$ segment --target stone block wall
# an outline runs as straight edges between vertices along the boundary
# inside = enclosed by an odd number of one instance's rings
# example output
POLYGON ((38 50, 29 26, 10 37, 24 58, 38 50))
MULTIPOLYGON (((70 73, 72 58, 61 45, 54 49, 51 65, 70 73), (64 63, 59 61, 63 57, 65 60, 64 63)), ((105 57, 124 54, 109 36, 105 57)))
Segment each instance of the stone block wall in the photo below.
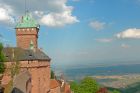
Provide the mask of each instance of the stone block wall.
MULTIPOLYGON (((20 71, 23 72, 26 70, 28 70, 31 75, 31 81, 32 87, 31 91, 32 89, 31 93, 49 93, 50 89, 50 62, 48 61, 43 61, 35 60, 33 61, 20 61, 20 71)), ((13 62, 6 62, 6 68, 10 69, 11 64, 15 63, 13 62)))
POLYGON ((19 47, 25 49, 29 49, 30 47, 31 40, 33 42, 34 46, 35 49, 39 48, 37 47, 38 45, 37 41, 38 37, 38 33, 39 29, 35 28, 17 28, 16 31, 17 47, 19 47))

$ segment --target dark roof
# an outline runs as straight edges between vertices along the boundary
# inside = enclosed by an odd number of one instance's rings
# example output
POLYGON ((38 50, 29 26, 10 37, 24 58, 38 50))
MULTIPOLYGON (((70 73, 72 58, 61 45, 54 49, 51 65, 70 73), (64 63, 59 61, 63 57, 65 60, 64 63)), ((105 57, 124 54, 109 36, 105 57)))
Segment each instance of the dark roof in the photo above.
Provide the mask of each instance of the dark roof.
POLYGON ((50 58, 42 51, 38 49, 35 51, 34 51, 30 49, 24 49, 16 47, 7 47, 3 49, 3 52, 6 58, 6 61, 10 61, 15 60, 19 61, 32 60, 45 60, 50 61, 50 58))
POLYGON ((30 75, 29 71, 25 70, 25 71, 18 74, 14 77, 13 82, 13 92, 11 93, 26 93, 26 91, 27 83, 31 83, 31 73, 30 75), (15 92, 15 91, 19 90, 18 91, 20 90, 22 92, 15 92))

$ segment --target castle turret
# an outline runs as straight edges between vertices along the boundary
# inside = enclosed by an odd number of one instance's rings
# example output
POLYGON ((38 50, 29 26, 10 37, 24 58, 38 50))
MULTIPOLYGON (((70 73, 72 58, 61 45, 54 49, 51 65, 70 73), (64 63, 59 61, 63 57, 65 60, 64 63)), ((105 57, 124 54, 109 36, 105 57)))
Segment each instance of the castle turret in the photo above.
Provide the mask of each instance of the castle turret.
POLYGON ((30 46, 31 40, 34 45, 34 48, 37 49, 38 47, 38 41, 37 43, 39 28, 39 24, 35 21, 31 15, 32 14, 27 13, 23 16, 22 16, 21 20, 17 23, 16 28, 16 32, 17 46, 18 47, 25 49, 29 49, 30 47, 30 46))

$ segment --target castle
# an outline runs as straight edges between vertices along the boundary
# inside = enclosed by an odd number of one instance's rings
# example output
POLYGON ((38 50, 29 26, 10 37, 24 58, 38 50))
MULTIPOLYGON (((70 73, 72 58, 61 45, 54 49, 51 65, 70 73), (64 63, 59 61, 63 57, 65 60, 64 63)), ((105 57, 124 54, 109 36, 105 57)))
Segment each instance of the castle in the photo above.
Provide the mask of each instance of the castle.
POLYGON ((6 70, 3 76, 2 81, 2 85, 6 88, 10 81, 13 81, 12 93, 71 93, 70 89, 70 85, 65 82, 64 80, 60 80, 52 79, 50 77, 51 72, 50 67, 50 63, 51 59, 40 49, 38 47, 38 35, 40 27, 38 23, 35 21, 30 13, 26 13, 20 20, 17 24, 15 28, 16 32, 17 47, 5 47, 3 50, 4 56, 5 54, 6 60, 5 64, 6 66, 6 70), (17 65, 19 66, 19 70, 18 74, 13 77, 12 78, 11 72, 12 66, 18 64, 16 63, 20 63, 17 65))

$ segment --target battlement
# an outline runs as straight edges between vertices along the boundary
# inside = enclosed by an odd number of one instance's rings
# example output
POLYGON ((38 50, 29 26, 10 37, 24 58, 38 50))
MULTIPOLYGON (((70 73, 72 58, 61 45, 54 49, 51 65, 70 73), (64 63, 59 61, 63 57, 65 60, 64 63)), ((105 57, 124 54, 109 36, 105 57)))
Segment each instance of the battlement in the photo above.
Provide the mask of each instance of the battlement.
POLYGON ((16 33, 17 37, 19 35, 38 35, 38 33, 39 29, 35 28, 18 28, 16 29, 16 33))

